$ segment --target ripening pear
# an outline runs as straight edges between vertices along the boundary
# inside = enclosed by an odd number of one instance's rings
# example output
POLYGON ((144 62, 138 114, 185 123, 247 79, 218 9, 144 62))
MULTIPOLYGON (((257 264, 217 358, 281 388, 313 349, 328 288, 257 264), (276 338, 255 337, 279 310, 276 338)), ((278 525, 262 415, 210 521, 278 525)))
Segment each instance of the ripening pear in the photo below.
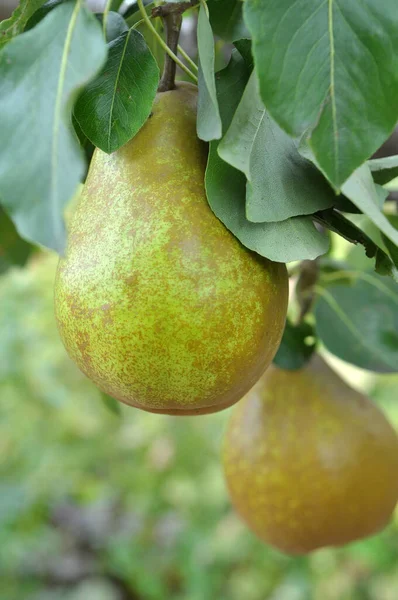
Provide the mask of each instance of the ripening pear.
POLYGON ((213 214, 207 202, 204 185, 207 147, 196 135, 197 87, 181 82, 175 90, 157 94, 150 118, 132 140, 111 155, 95 150, 86 183, 70 225, 66 255, 60 260, 55 287, 55 311, 61 337, 70 356, 85 374, 105 392, 127 404, 154 412, 174 414, 197 414, 217 411, 236 402, 252 387, 270 363, 278 347, 284 326, 287 306, 288 282, 285 265, 269 261, 246 249, 213 214))
POLYGON ((288 554, 304 554, 324 546, 339 546, 375 533, 387 525, 398 498, 398 437, 382 413, 368 398, 349 387, 320 357, 316 356, 303 370, 290 371, 271 366, 253 388, 234 409, 225 437, 223 457, 226 480, 234 506, 248 526, 265 542, 288 554))

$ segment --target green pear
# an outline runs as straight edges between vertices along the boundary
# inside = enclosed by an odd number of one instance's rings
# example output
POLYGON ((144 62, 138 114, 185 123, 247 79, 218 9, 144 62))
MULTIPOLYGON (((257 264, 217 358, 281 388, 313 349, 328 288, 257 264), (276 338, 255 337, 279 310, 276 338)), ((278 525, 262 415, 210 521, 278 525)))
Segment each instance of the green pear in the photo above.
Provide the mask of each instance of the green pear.
POLYGON ((61 337, 70 356, 87 376, 103 391, 127 404, 154 412, 174 414, 197 414, 217 411, 236 402, 252 387, 270 363, 279 345, 285 322, 288 292, 286 265, 269 261, 246 249, 213 214, 207 202, 204 185, 207 146, 196 137, 197 87, 180 82, 176 90, 157 94, 151 117, 131 141, 110 156, 97 149, 93 157, 86 183, 71 221, 65 257, 60 260, 55 283, 55 311, 61 337))
POLYGON ((264 541, 289 554, 303 554, 324 546, 339 546, 375 533, 385 526, 390 519, 398 498, 398 436, 380 410, 366 397, 350 387, 318 356, 314 356, 304 368, 296 371, 285 370, 272 365, 233 411, 225 437, 223 457, 226 478, 233 503, 245 522, 264 541))

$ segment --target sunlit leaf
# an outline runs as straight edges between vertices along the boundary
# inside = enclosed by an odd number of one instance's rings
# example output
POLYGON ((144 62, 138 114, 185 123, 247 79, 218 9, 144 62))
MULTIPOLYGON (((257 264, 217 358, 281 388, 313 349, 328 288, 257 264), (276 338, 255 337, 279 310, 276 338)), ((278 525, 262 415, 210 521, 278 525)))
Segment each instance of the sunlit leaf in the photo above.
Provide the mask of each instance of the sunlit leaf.
POLYGON ((101 73, 88 85, 80 96, 75 107, 74 114, 82 130, 94 145, 109 153, 113 152, 132 138, 142 126, 149 116, 156 93, 159 80, 159 69, 142 35, 137 31, 130 29, 109 44, 108 58, 101 73))

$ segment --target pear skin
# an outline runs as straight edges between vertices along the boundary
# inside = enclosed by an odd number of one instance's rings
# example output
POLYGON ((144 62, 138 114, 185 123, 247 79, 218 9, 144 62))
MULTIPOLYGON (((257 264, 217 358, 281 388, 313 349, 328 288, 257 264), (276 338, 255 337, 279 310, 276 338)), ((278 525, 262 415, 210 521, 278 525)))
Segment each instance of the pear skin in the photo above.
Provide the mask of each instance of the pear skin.
POLYGON ((288 293, 286 265, 269 261, 246 249, 213 214, 207 202, 204 185, 207 146, 196 137, 197 87, 180 82, 176 90, 157 94, 151 117, 132 140, 111 155, 95 150, 85 186, 70 224, 66 254, 59 262, 55 286, 55 313, 61 337, 70 356, 84 373, 103 391, 127 404, 154 412, 173 414, 197 414, 217 411, 236 402, 251 388, 270 363, 279 345, 285 322, 288 293))
POLYGON ((247 525, 264 541, 287 554, 304 554, 324 546, 339 546, 375 533, 388 523, 398 498, 398 436, 380 410, 367 398, 351 388, 317 355, 304 369, 295 371, 282 370, 272 365, 254 387, 234 409, 225 437, 223 453, 225 476, 234 506, 247 525))

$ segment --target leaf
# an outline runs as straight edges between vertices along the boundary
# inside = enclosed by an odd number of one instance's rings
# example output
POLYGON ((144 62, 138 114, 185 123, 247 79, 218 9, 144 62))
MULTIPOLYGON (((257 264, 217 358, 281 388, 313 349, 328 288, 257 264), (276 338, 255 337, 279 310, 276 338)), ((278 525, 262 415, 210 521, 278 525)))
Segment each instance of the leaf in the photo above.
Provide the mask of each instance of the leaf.
POLYGON ((242 12, 242 0, 208 0, 208 4, 210 23, 215 34, 219 36, 226 42, 232 42, 241 38, 249 37, 249 34, 244 22, 242 12))
POLYGON ((24 31, 27 31, 31 29, 36 25, 54 8, 64 2, 64 0, 48 0, 38 8, 29 19, 26 24, 24 31))
MULTIPOLYGON (((374 182, 370 170, 368 161, 355 171, 343 186, 342 189, 343 194, 364 214, 368 216, 371 220, 393 243, 398 244, 398 230, 393 227, 386 216, 381 211, 388 193, 384 188, 374 182)), ((315 166, 319 166, 315 157, 305 141, 300 143, 299 150, 302 156, 313 162, 315 166)))
POLYGON ((45 0, 21 0, 9 19, 4 20, 0 22, 0 48, 9 42, 14 37, 21 33, 29 19, 34 13, 38 9, 44 4, 45 0))
POLYGON ((295 326, 287 319, 282 340, 273 362, 280 368, 290 370, 296 370, 304 367, 314 352, 316 347, 316 341, 314 329, 310 324, 304 322, 295 326))
POLYGON ((247 0, 244 4, 244 16, 253 40, 253 52, 260 85, 261 96, 272 117, 289 135, 298 136, 311 128, 310 144, 323 171, 335 187, 339 188, 358 167, 379 148, 392 132, 398 117, 398 105, 396 101, 398 93, 398 14, 396 0, 377 1, 373 0, 327 0, 277 0, 247 0))
POLYGON ((251 39, 242 38, 235 41, 234 44, 235 48, 237 49, 244 60, 248 69, 251 71, 253 69, 254 65, 253 57, 251 49, 251 39))
POLYGON ((109 44, 108 59, 101 73, 92 81, 88 85, 80 96, 75 107, 74 114, 82 130, 95 146, 108 153, 112 153, 131 139, 138 132, 149 116, 157 90, 159 79, 159 69, 142 35, 136 31, 131 29, 109 44))
MULTIPOLYGON (((139 8, 136 2, 130 5, 127 10, 123 12, 123 16, 127 22, 130 27, 134 24, 141 20, 142 16, 139 8)), ((155 2, 149 3, 145 1, 143 2, 146 13, 150 15, 152 10, 155 6, 155 2)))
POLYGON ((321 211, 314 216, 315 220, 323 226, 336 233, 348 241, 354 244, 361 244, 364 248, 368 258, 376 257, 375 268, 376 272, 382 275, 386 275, 391 276, 394 280, 398 281, 398 273, 393 263, 385 251, 385 247, 379 231, 370 220, 367 225, 374 229, 374 233, 368 235, 365 231, 362 223, 360 228, 337 211, 333 209, 330 209, 325 211, 321 211))
POLYGON ((381 211, 384 200, 388 192, 374 183, 368 164, 364 164, 354 172, 342 188, 342 192, 365 214, 374 222, 377 226, 394 244, 398 244, 398 231, 390 223, 386 217, 381 211))
POLYGON ((330 285, 325 288, 317 287, 318 299, 315 307, 316 325, 316 331, 328 350, 343 360, 368 370, 384 373, 398 371, 398 285, 392 281, 367 272, 357 272, 354 284, 350 286, 330 285))
POLYGON ((33 247, 19 236, 13 224, 4 211, 0 207, 0 275, 6 272, 10 267, 15 266, 21 267, 25 265, 29 257, 33 250, 33 247))
MULTIPOLYGON (((107 14, 106 27, 106 41, 108 44, 129 30, 129 28, 125 20, 118 12, 111 11, 107 14)), ((95 15, 103 28, 104 13, 96 13, 95 15)))
POLYGON ((3 149, 0 162, 0 192, 4 207, 14 222, 21 236, 28 240, 62 252, 65 241, 65 232, 62 215, 65 204, 72 196, 85 171, 85 162, 75 134, 72 128, 70 112, 67 108, 72 102, 72 97, 82 85, 94 76, 105 60, 106 48, 99 23, 84 5, 83 0, 61 4, 52 11, 33 29, 12 40, 0 53, 0 129, 3 149))
POLYGON ((398 249, 397 245, 393 244, 389 238, 388 238, 382 233, 381 235, 384 243, 388 251, 395 266, 398 268, 398 249))
POLYGON ((214 41, 213 34, 206 11, 205 7, 201 4, 199 12, 197 34, 199 62, 198 83, 198 98, 197 131, 198 137, 204 141, 208 141, 221 138, 222 133, 222 126, 217 98, 214 68, 215 60, 214 41))
POLYGON ((247 179, 246 202, 246 218, 253 222, 269 222, 282 221, 294 216, 307 215, 331 207, 336 197, 332 189, 319 171, 307 160, 300 155, 294 142, 268 115, 259 94, 257 76, 253 71, 233 118, 230 126, 218 148, 218 153, 222 159, 245 174, 247 179))
MULTIPOLYGON (((298 217, 275 223, 252 223, 245 218, 245 206, 246 180, 244 174, 225 163, 217 153, 218 142, 211 141, 209 155, 205 178, 205 184, 209 203, 214 213, 235 236, 248 248, 270 259, 281 262, 286 262, 308 258, 315 258, 328 250, 328 239, 316 230, 310 217, 298 217)), ((235 50, 229 64, 224 70, 217 74, 217 92, 220 105, 223 127, 228 128, 250 74, 244 61, 235 50)))
POLYGON ((378 184, 383 185, 388 183, 398 176, 398 155, 381 158, 369 160, 367 163, 372 173, 373 180, 378 184))
POLYGON ((106 408, 115 416, 121 417, 121 408, 120 404, 117 400, 110 396, 105 393, 101 392, 101 398, 106 408))
POLYGON ((396 282, 398 282, 398 270, 395 263, 391 259, 389 255, 382 250, 378 248, 376 252, 375 270, 379 275, 388 276, 392 278, 396 282))

